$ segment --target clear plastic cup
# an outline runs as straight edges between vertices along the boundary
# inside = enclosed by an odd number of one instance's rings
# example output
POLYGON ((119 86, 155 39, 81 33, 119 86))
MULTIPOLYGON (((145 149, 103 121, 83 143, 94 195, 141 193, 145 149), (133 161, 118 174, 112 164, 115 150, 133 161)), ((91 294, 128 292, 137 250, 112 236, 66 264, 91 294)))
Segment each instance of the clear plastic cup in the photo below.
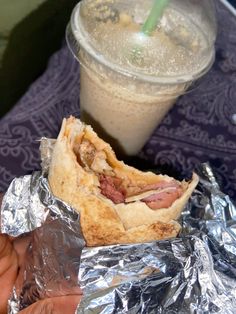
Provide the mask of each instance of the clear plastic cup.
POLYGON ((117 153, 128 155, 134 155, 138 153, 162 119, 172 107, 178 97, 186 92, 193 83, 207 72, 213 64, 215 56, 214 46, 216 35, 216 27, 215 10, 213 1, 177 0, 170 1, 162 0, 83 0, 74 8, 66 34, 68 46, 81 65, 80 82, 80 97, 81 119, 87 123, 92 125, 95 131, 112 145, 117 153), (144 28, 154 11, 157 1, 166 2, 161 14, 150 30, 150 25, 144 28))

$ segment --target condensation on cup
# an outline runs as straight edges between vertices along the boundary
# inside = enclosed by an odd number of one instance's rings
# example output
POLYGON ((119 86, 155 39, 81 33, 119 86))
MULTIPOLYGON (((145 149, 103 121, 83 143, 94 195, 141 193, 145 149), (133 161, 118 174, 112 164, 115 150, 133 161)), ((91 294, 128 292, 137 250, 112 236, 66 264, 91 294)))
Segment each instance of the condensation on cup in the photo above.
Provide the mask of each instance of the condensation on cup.
POLYGON ((72 52, 80 63, 80 97, 81 119, 92 126, 97 133, 110 143, 118 154, 128 156, 137 154, 151 135, 154 130, 174 104, 179 96, 185 93, 195 81, 204 75, 211 67, 215 58, 215 50, 216 26, 215 9, 213 1, 177 0, 173 1, 155 0, 83 0, 74 9, 67 30, 67 43, 72 52), (163 4, 162 11, 158 13, 160 2, 163 4))

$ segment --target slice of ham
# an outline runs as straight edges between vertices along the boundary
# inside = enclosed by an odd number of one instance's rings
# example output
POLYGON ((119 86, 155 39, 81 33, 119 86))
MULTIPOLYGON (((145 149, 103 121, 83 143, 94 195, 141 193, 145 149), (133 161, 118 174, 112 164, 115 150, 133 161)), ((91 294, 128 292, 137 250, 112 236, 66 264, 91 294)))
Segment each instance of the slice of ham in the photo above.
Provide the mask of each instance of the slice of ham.
POLYGON ((167 193, 175 192, 177 188, 175 187, 168 187, 170 188, 166 188, 157 190, 149 190, 126 198, 125 201, 126 203, 130 203, 131 202, 144 200, 151 201, 152 199, 156 200, 156 195, 157 195, 164 192, 169 192, 167 193))
POLYGON ((122 180, 116 177, 109 176, 102 174, 99 177, 99 178, 101 193, 108 198, 114 202, 115 204, 124 203, 125 199, 126 192, 123 187, 122 189, 121 183, 122 185, 122 180))
POLYGON ((158 191, 158 192, 147 197, 142 199, 141 201, 145 202, 147 206, 148 206, 152 209, 169 208, 174 202, 176 200, 181 196, 183 192, 181 187, 177 187, 175 188, 171 188, 163 190, 158 191))

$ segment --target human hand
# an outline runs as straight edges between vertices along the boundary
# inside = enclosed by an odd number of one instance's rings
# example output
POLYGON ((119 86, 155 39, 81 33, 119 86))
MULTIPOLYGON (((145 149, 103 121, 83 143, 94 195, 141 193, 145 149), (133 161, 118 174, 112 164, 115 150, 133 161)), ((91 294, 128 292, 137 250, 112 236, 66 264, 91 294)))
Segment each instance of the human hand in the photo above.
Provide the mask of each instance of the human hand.
MULTIPOLYGON (((13 286, 19 287, 21 282, 21 270, 24 262, 25 256, 26 251, 30 241, 30 237, 22 237, 13 239, 7 235, 0 234, 0 287, 4 287, 4 289, 0 289, 0 314, 4 314, 7 313, 7 303, 12 291, 13 286)), ((60 314, 68 313, 66 314, 74 313, 81 299, 82 293, 80 289, 75 293, 74 288, 71 295, 59 296, 53 297, 38 301, 22 311, 18 314, 28 314, 32 313, 37 314, 52 314, 56 313, 60 314)), ((1 206, 2 196, 0 193, 0 204, 1 206)))

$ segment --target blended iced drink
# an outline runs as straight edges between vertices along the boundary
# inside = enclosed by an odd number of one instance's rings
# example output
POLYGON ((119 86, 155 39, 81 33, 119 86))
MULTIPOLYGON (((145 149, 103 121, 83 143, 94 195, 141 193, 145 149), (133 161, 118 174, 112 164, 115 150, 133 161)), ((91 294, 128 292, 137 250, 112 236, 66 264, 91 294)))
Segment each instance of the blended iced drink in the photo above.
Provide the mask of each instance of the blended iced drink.
POLYGON ((81 64, 80 93, 81 119, 92 126, 102 137, 110 142, 117 152, 129 155, 134 155, 140 150, 157 126, 176 101, 179 96, 184 93, 194 81, 208 71, 214 60, 214 42, 215 38, 214 19, 214 11, 209 0, 207 18, 202 19, 203 10, 196 1, 134 0, 84 0, 75 9, 72 15, 70 32, 69 36, 73 35, 73 46, 70 38, 68 36, 68 43, 81 64), (162 10, 158 15, 153 11, 162 10), (76 43, 80 47, 76 52, 76 43), (212 19, 208 19, 212 12, 212 19))

